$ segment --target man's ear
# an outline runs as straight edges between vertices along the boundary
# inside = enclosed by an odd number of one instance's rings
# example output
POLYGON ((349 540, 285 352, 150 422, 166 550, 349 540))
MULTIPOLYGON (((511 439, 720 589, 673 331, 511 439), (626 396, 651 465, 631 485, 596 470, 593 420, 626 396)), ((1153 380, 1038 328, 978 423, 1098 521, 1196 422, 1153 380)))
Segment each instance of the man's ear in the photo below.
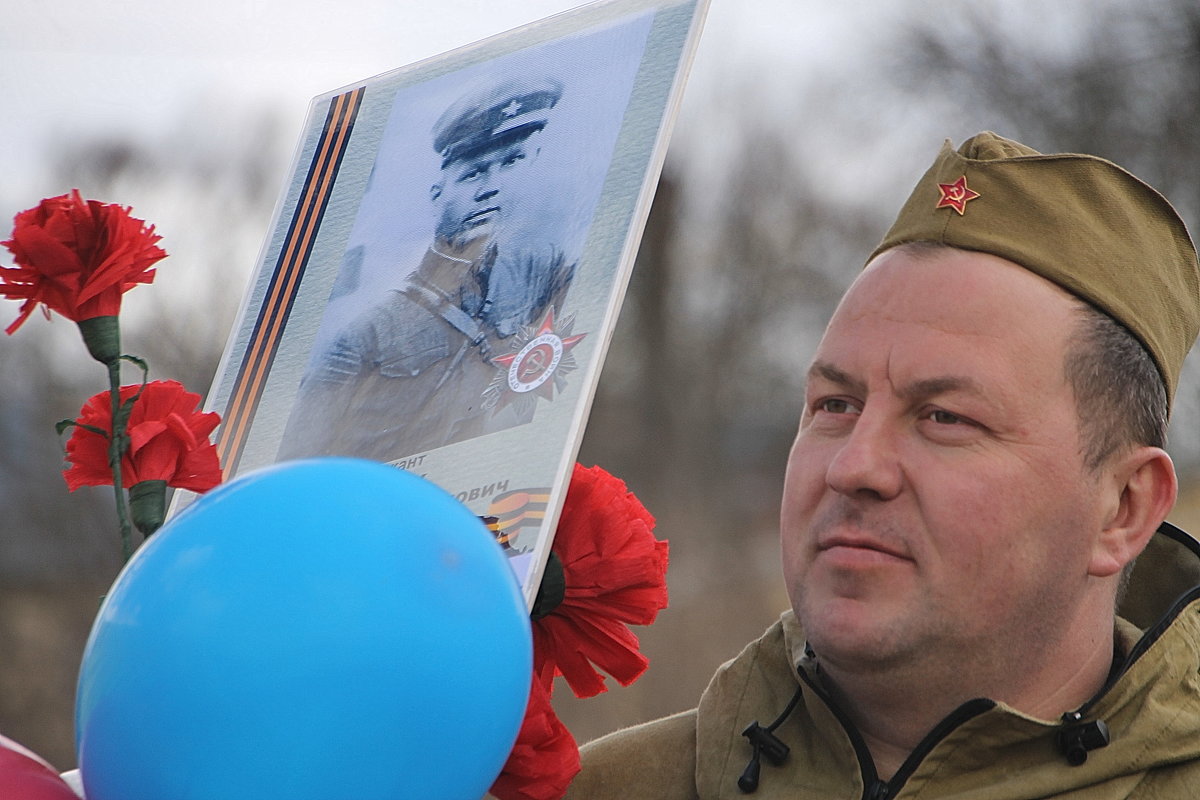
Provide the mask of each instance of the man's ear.
POLYGON ((430 197, 431 201, 436 201, 440 196, 444 187, 443 183, 439 182, 434 184, 430 187, 430 197))
POLYGON ((1105 525, 1095 543, 1088 573, 1096 577, 1107 577, 1118 573, 1139 555, 1175 503, 1178 487, 1176 475, 1172 461, 1166 452, 1157 447, 1141 446, 1123 455, 1116 455, 1106 474, 1116 501, 1105 525))

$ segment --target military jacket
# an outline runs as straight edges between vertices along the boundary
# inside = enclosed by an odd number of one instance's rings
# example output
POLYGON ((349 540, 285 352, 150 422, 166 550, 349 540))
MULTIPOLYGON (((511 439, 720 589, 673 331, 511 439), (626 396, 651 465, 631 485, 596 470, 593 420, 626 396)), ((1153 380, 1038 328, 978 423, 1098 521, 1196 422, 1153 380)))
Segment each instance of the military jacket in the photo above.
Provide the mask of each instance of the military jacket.
POLYGON ((502 373, 491 359, 510 350, 513 336, 526 327, 538 323, 549 308, 560 307, 573 274, 573 265, 567 265, 560 251, 547 247, 503 256, 497 246, 477 243, 464 251, 439 242, 430 247, 418 267, 403 286, 390 291, 342 330, 305 376, 279 451, 280 459, 318 455, 347 455, 383 460, 392 460, 531 421, 533 407, 498 404, 493 388, 502 373))
POLYGON ((714 676, 697 709, 615 733, 582 748, 583 767, 566 796, 583 800, 784 800, 893 800, 947 798, 958 800, 1027 800, 1031 798, 1075 798, 1093 800, 1132 798, 1180 799, 1200 797, 1200 586, 1200 544, 1166 525, 1135 571, 1130 607, 1146 631, 1123 619, 1117 621, 1118 652, 1124 653, 1107 685, 1075 714, 1060 720, 1038 720, 983 697, 963 705, 933 729, 890 781, 880 780, 861 736, 816 680, 814 659, 806 650, 803 631, 790 612, 714 676), (759 752, 758 786, 749 794, 738 787, 756 751, 743 733, 753 721, 769 727, 794 700, 795 704, 773 733, 790 751, 778 767, 759 752), (1164 604, 1155 598, 1177 581, 1169 594, 1177 598, 1164 604))

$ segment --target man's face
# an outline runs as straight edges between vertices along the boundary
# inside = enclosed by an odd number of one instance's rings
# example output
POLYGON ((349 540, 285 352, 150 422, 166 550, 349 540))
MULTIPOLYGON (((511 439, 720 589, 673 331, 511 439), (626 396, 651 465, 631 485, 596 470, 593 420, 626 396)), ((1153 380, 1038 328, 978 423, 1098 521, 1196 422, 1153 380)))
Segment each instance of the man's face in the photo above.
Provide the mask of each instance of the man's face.
POLYGON ((1077 617, 1089 580, 1089 551, 1104 513, 1097 477, 1083 465, 1074 394, 1064 375, 1064 359, 1075 322, 1072 299, 1061 289, 1012 263, 990 255, 948 249, 918 255, 895 249, 876 258, 846 295, 830 323, 810 369, 800 430, 789 458, 781 520, 784 571, 792 604, 819 656, 849 666, 886 669, 924 659, 966 664, 971 657, 1009 656, 1052 640, 1077 617))
POLYGON ((526 142, 519 142, 472 157, 455 160, 443 169, 442 181, 434 188, 434 202, 439 207, 438 235, 456 244, 462 244, 478 237, 492 235, 508 212, 512 200, 504 194, 513 175, 527 158, 526 142))

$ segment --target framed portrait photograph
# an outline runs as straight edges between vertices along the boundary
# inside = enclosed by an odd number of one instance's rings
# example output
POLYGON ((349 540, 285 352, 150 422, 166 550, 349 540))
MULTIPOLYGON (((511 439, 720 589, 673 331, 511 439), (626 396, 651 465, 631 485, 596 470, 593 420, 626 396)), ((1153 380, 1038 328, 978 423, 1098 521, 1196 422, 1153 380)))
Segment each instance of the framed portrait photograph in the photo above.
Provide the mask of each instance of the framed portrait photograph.
POLYGON ((441 486, 485 520, 507 554, 530 604, 534 598, 665 153, 667 142, 708 0, 604 0, 315 98, 267 239, 207 401, 223 417, 216 444, 227 477, 285 460, 331 456, 366 458, 411 471, 441 486))

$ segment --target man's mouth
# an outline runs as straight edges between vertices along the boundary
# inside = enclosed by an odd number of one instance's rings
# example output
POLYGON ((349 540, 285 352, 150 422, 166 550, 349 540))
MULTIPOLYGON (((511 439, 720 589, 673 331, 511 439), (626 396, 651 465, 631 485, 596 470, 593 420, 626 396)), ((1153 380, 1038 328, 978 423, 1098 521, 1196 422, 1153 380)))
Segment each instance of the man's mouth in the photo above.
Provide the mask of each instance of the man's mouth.
POLYGON ((873 554, 891 559, 895 559, 911 561, 911 557, 905 549, 899 546, 882 541, 872 536, 843 532, 822 537, 818 540, 817 547, 818 551, 824 553, 834 551, 840 551, 848 554, 857 553, 861 557, 869 557, 873 554))
POLYGON ((468 225, 478 224, 488 220, 483 218, 487 218, 499 212, 500 208, 496 206, 492 206, 472 212, 464 217, 464 223, 468 225))

